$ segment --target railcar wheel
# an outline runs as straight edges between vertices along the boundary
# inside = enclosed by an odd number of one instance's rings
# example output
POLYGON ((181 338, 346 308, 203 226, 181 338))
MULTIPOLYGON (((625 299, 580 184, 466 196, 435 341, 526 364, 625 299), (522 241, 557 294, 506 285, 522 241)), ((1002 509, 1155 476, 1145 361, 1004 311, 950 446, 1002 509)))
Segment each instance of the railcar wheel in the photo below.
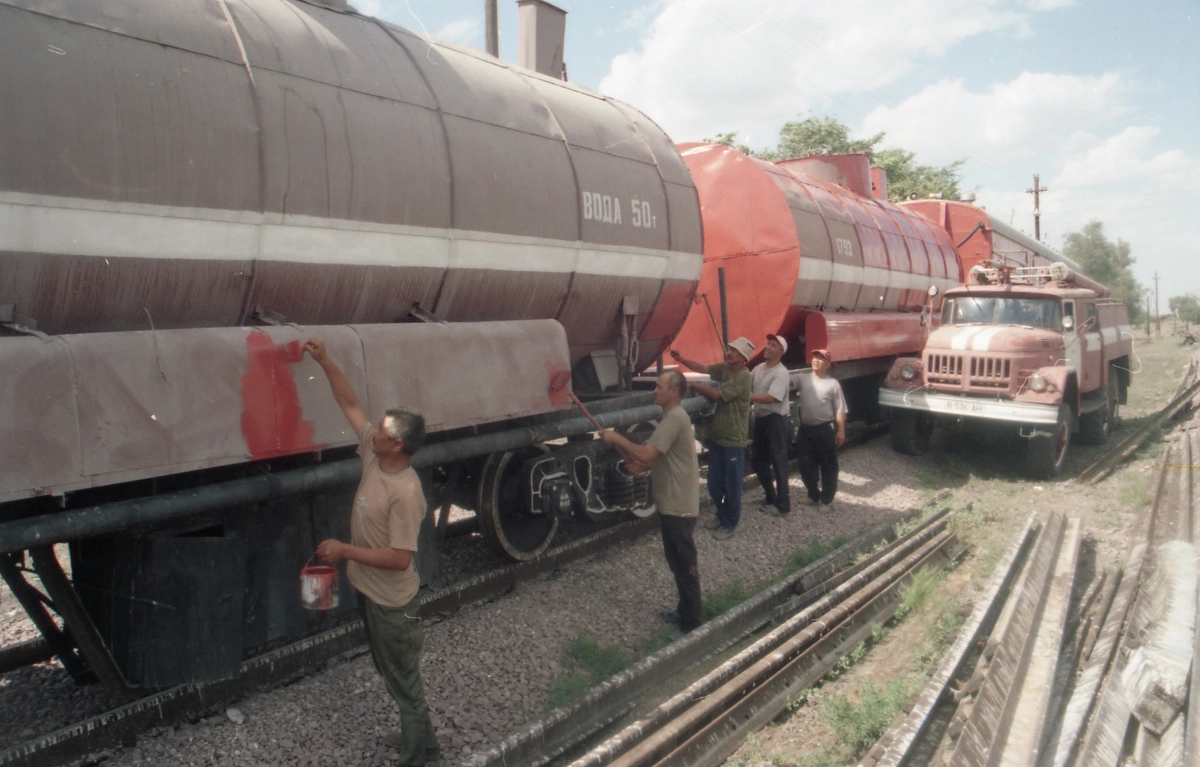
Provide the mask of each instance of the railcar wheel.
POLYGON ((1039 478, 1053 478, 1061 473, 1065 464, 1070 441, 1070 411, 1066 405, 1060 405, 1056 424, 1047 433, 1038 428, 1039 434, 1029 439, 1026 457, 1026 470, 1031 476, 1039 478))
POLYGON ((923 454, 928 448, 934 427, 932 415, 924 412, 908 409, 892 408, 892 414, 891 437, 893 449, 900 453, 917 456, 923 454))
POLYGON ((527 561, 543 553, 553 538, 558 526, 558 520, 553 514, 535 514, 530 510, 528 500, 521 486, 521 466, 527 460, 545 452, 544 448, 532 447, 519 450, 490 454, 485 461, 479 485, 477 509, 481 532, 486 541, 496 550, 517 561, 527 561))

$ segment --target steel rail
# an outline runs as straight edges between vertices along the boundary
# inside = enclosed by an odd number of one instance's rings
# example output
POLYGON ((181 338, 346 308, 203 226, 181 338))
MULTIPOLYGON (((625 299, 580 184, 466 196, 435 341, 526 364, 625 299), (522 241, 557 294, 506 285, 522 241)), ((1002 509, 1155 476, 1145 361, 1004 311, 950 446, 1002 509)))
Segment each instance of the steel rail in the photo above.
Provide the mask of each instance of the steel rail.
POLYGON ((1035 539, 1035 515, 1029 514, 1001 559, 950 649, 940 662, 936 671, 923 689, 906 718, 885 735, 888 745, 874 767, 905 767, 913 763, 912 759, 917 750, 927 738, 940 740, 942 733, 931 731, 934 715, 950 689, 951 682, 965 669, 968 659, 980 638, 989 635, 1006 600, 1004 598, 1015 581, 1035 539))
MULTIPOLYGON (((670 752, 652 763, 661 767, 716 767, 736 749, 744 737, 777 716, 796 695, 816 682, 834 666, 842 655, 870 635, 875 626, 887 621, 903 601, 901 591, 916 571, 931 563, 954 537, 950 532, 943 532, 891 568, 868 587, 841 603, 825 620, 806 629, 743 675, 727 684, 723 690, 706 699, 664 731, 661 746, 650 753, 658 754, 666 744, 676 745, 670 752)), ((614 762, 614 767, 631 767, 652 762, 631 759, 614 762)))
POLYGON ((1183 409, 1200 390, 1200 380, 1196 380, 1184 393, 1177 396, 1162 409, 1152 416, 1136 430, 1093 464, 1080 473, 1076 479, 1079 482, 1096 483, 1108 475, 1123 461, 1135 452, 1150 436, 1157 429, 1183 409))
POLYGON ((51 660, 55 657, 54 651, 44 638, 39 637, 8 645, 0 648, 0 675, 4 674, 22 667, 51 660))

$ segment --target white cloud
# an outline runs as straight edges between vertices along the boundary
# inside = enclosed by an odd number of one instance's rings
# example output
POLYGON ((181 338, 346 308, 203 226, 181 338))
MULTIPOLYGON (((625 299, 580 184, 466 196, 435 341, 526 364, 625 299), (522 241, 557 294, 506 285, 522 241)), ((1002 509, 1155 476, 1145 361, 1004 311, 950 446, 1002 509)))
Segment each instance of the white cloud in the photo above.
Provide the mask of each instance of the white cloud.
POLYGON ((432 33, 433 38, 466 46, 483 47, 483 26, 480 16, 470 16, 448 23, 432 33))
POLYGON ((740 130, 756 145, 773 144, 780 124, 798 114, 819 108, 822 113, 841 112, 843 121, 849 120, 841 95, 867 93, 895 82, 923 60, 940 56, 964 40, 985 32, 1020 32, 1028 12, 1000 0, 845 0, 839 3, 816 0, 668 0, 636 49, 615 58, 599 89, 639 107, 656 119, 676 140, 692 140, 724 130, 740 130))
POLYGON ((867 115, 861 131, 866 134, 886 131, 886 143, 917 152, 924 162, 942 164, 967 156, 1002 155, 1002 162, 1009 163, 1021 156, 1068 148, 1080 132, 1129 112, 1128 103, 1134 84, 1114 71, 1096 77, 1024 72, 1010 82, 998 83, 981 92, 968 91, 962 80, 941 80, 895 107, 879 106, 867 115))
MULTIPOLYGON (((1135 274, 1144 285, 1152 285, 1155 271, 1166 281, 1160 283, 1162 307, 1165 311, 1167 298, 1187 292, 1200 293, 1200 251, 1187 224, 1200 206, 1200 160, 1178 150, 1162 147, 1159 128, 1133 125, 1105 138, 1079 137, 1077 149, 1059 158, 1059 164, 1040 180, 1050 191, 1042 195, 1042 239, 1060 249, 1063 236, 1093 219, 1103 222, 1108 239, 1129 241, 1135 261, 1135 274)), ((1032 198, 1022 188, 1002 183, 979 190, 979 201, 1001 220, 1009 220, 1025 231, 1032 232, 1032 198)))

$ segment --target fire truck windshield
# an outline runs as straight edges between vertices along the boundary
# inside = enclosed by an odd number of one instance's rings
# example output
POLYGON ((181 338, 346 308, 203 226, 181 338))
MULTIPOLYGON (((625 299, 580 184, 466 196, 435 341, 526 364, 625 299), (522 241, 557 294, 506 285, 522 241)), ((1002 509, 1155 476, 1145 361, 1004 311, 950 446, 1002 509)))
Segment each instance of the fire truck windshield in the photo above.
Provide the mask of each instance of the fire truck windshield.
POLYGON ((1061 305, 1057 299, 1026 297, 978 297, 969 295, 948 297, 943 312, 943 324, 954 325, 984 324, 991 325, 1014 325, 1049 329, 1061 331, 1061 305))

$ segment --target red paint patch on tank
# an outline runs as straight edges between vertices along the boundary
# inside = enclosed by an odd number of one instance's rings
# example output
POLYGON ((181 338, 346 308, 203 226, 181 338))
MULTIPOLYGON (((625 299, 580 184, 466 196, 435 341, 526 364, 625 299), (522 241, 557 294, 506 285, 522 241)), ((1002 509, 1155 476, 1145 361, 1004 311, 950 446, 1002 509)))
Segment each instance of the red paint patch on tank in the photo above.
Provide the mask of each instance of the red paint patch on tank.
POLYGON ((554 406, 561 406, 570 403, 570 371, 560 363, 547 362, 546 367, 550 382, 548 396, 550 403, 554 406))
POLYGON ((242 380, 243 411, 241 417, 242 432, 252 459, 260 459, 315 450, 313 442, 313 423, 302 419, 302 409, 289 363, 303 358, 303 347, 296 341, 276 347, 265 333, 251 332, 247 336, 248 369, 242 380))
POLYGON ((287 356, 289 362, 297 362, 302 361, 304 354, 304 347, 302 343, 296 339, 286 344, 287 356))

